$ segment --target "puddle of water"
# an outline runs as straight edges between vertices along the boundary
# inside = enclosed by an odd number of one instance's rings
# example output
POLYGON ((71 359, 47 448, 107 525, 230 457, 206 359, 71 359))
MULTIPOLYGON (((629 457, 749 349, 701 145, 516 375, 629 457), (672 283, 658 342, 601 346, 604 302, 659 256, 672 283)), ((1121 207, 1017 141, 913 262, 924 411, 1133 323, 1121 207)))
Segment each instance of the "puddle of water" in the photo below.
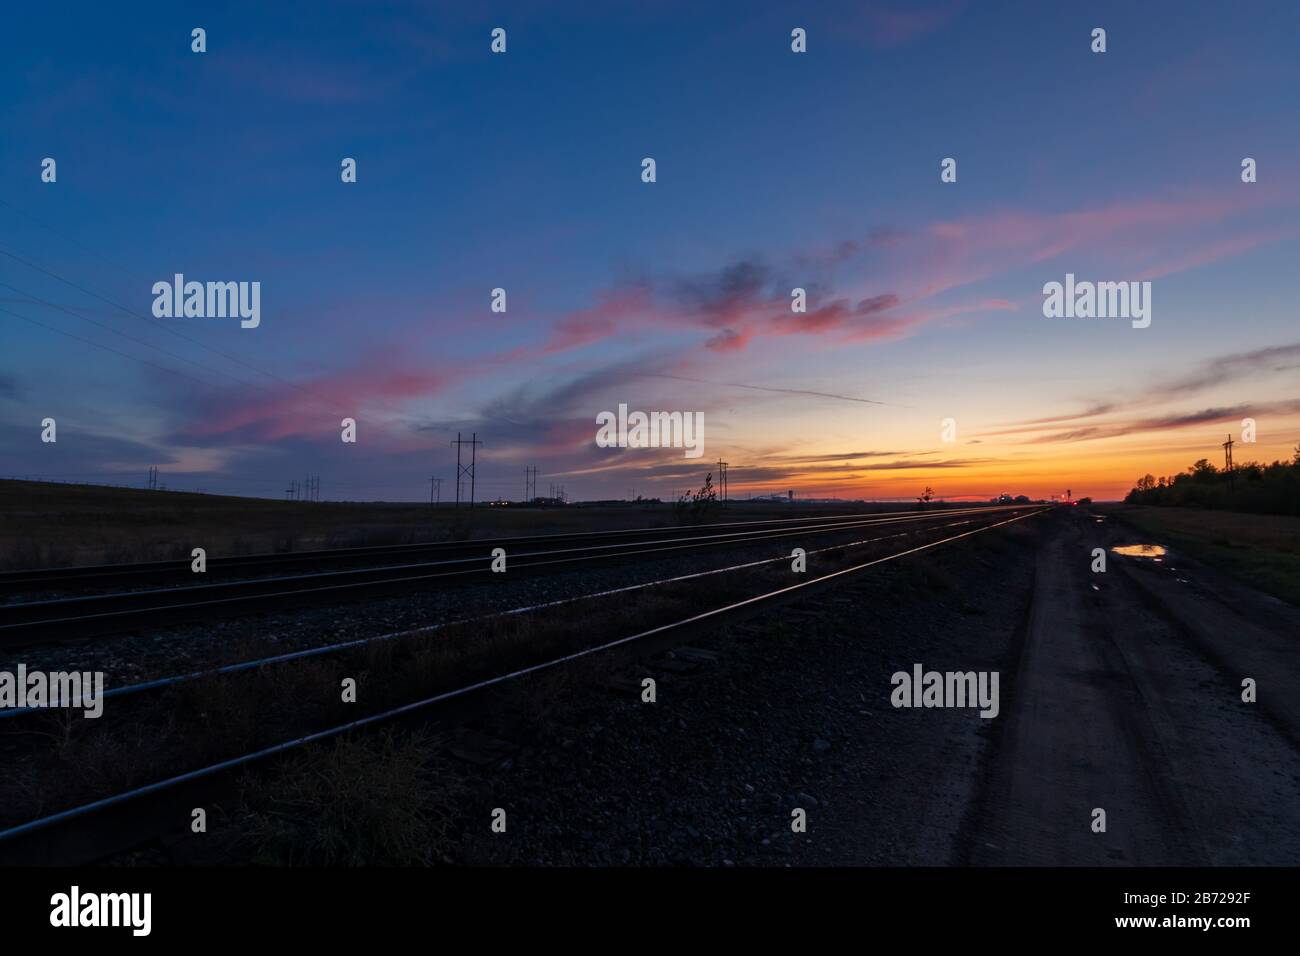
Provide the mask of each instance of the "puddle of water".
POLYGON ((1152 559, 1156 561, 1162 561, 1167 551, 1165 547, 1157 544, 1135 544, 1112 547, 1111 552, 1126 556, 1152 559))

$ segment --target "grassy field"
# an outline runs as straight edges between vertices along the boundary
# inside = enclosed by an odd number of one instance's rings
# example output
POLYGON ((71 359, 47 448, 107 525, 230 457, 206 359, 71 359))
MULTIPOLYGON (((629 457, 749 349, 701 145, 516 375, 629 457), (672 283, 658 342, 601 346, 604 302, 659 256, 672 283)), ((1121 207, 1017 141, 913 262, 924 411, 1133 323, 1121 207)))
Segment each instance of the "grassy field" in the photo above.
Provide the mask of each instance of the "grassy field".
POLYGON ((648 526, 673 522, 669 509, 629 506, 619 509, 552 508, 548 509, 460 508, 398 503, 295 502, 228 496, 5 480, 0 482, 0 568, 18 568, 187 559, 193 547, 205 547, 209 556, 297 551, 323 548, 397 544, 572 530, 648 526))
POLYGON ((1171 544, 1284 600, 1300 605, 1300 518, 1199 509, 1144 507, 1114 505, 1097 507, 1098 511, 1110 514, 1150 535, 1154 543, 1171 544))
MULTIPOLYGON (((461 507, 409 503, 299 502, 71 484, 0 480, 0 570, 163 560, 188 560, 192 547, 204 547, 209 557, 481 538, 525 534, 672 526, 677 524, 669 504, 622 504, 544 508, 461 507)), ((721 521, 834 513, 838 509, 765 503, 732 502, 721 521)))

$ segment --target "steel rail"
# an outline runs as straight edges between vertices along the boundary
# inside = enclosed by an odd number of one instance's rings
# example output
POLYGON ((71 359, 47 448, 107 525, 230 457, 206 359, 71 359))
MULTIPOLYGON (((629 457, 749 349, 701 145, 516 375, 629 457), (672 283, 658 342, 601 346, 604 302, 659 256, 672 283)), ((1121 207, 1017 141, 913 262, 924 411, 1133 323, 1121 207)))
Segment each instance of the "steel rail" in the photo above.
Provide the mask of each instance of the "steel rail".
MULTIPOLYGON (((409 555, 452 553, 498 547, 565 545, 584 540, 597 541, 648 535, 684 535, 702 530, 737 528, 756 528, 766 525, 799 525, 850 519, 948 513, 969 510, 995 511, 1016 506, 973 506, 966 508, 934 509, 927 511, 883 511, 710 523, 681 527, 616 529, 477 539, 469 541, 424 542, 399 545, 384 545, 249 555, 213 556, 207 559, 208 574, 233 572, 254 573, 259 570, 300 565, 323 565, 358 562, 409 555)), ((190 575, 190 558, 176 560, 0 571, 0 591, 30 590, 38 586, 71 586, 174 575, 190 575)))
MULTIPOLYGON (((483 622, 651 588, 658 587, 790 560, 790 555, 783 554, 768 558, 593 592, 415 628, 410 628, 214 667, 107 689, 99 696, 106 700, 180 685, 207 677, 224 676, 297 660, 336 653, 380 642, 423 636, 454 627, 483 622)), ((908 535, 911 530, 835 544, 822 548, 806 550, 808 556, 881 542, 908 535)), ((46 708, 26 707, 0 710, 0 719, 28 714, 48 714, 46 708)), ((967 518, 963 520, 946 522, 929 530, 945 530, 973 523, 978 518, 967 518)))
POLYGON ((332 738, 348 732, 395 719, 582 659, 639 643, 677 631, 687 630, 701 623, 738 615, 762 605, 778 602, 800 593, 822 588, 852 574, 1041 514, 1049 508, 1038 508, 982 527, 924 544, 703 612, 681 620, 645 630, 478 681, 413 702, 285 741, 13 826, 0 832, 0 845, 111 808, 250 764, 316 742, 332 738))
MULTIPOLYGON (((295 603, 407 590, 421 583, 462 581, 491 573, 491 555, 393 567, 315 573, 297 576, 65 598, 0 606, 0 643, 16 643, 60 630, 77 637, 157 623, 174 623, 218 613, 234 614, 268 608, 280 609, 295 603)), ((905 517, 873 517, 813 527, 699 536, 684 540, 642 541, 519 554, 508 558, 512 571, 554 570, 616 559, 649 557, 684 550, 700 550, 721 545, 746 545, 801 535, 834 533, 865 527, 903 523, 911 525, 969 514, 974 511, 952 511, 905 517)))

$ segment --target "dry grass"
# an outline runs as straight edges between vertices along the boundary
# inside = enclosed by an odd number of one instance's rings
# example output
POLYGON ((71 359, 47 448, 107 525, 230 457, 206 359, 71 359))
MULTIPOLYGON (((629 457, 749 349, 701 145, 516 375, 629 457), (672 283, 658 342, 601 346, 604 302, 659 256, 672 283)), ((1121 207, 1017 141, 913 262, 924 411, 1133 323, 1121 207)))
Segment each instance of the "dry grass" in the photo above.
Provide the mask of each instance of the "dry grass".
POLYGON ((1155 539, 1154 543, 1172 544, 1268 593, 1300 606, 1300 518, 1201 509, 1119 506, 1095 509, 1109 514, 1155 539))
MULTIPOLYGON (((188 559, 193 546, 205 547, 209 557, 335 548, 408 544, 429 541, 460 541, 488 537, 667 526, 673 523, 671 505, 611 505, 552 508, 431 508, 428 504, 369 502, 300 502, 2 479, 0 483, 0 513, 6 516, 0 528, 0 569, 188 559)), ((733 503, 724 520, 791 516, 789 505, 733 503)), ((805 517, 845 510, 800 506, 797 515, 805 517)))
POLYGON ((0 530, 0 570, 85 564, 188 560, 192 547, 203 546, 210 557, 348 547, 392 545, 571 530, 649 526, 667 521, 667 505, 662 514, 642 509, 456 509, 415 504, 342 502, 312 503, 61 484, 0 480, 0 511, 7 518, 0 530))
POLYGON ((454 860, 453 805, 461 787, 440 754, 440 742, 421 732, 401 732, 389 727, 377 733, 349 735, 315 745, 282 760, 271 772, 245 775, 234 823, 242 832, 239 843, 247 847, 253 862, 280 865, 425 865, 454 860))

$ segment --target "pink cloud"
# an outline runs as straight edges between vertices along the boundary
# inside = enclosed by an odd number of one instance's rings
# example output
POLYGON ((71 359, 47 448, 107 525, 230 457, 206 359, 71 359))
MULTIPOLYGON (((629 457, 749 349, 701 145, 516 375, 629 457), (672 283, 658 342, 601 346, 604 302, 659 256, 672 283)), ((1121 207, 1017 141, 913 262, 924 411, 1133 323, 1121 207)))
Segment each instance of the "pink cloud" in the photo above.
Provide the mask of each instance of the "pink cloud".
POLYGON ((639 285, 603 291, 597 295, 598 303, 591 308, 572 312, 553 327, 550 338, 540 352, 545 355, 569 350, 599 341, 614 334, 623 322, 641 315, 651 307, 649 288, 639 285))
POLYGON ((715 352, 730 352, 743 350, 758 332, 753 326, 748 326, 738 331, 730 328, 706 341, 706 347, 715 352))
POLYGON ((862 15, 870 32, 870 43, 880 48, 891 48, 904 45, 920 37, 945 27, 959 16, 965 6, 964 0, 951 0, 945 3, 929 5, 913 2, 906 5, 869 2, 862 8, 862 15))
POLYGON ((1300 228, 1287 227, 1265 230, 1255 234, 1235 237, 1210 243, 1192 250, 1181 256, 1152 267, 1139 274, 1136 278, 1144 280, 1158 278, 1199 267, 1246 252, 1266 244, 1300 237, 1300 228))
POLYGON ((412 367, 390 353, 375 353, 346 368, 321 374, 301 382, 277 384, 251 392, 244 388, 227 400, 204 403, 206 412, 183 429, 182 436, 191 440, 233 435, 249 440, 268 441, 297 436, 307 437, 336 432, 340 417, 359 417, 377 405, 399 412, 388 402, 401 402, 437 394, 465 372, 412 367))

